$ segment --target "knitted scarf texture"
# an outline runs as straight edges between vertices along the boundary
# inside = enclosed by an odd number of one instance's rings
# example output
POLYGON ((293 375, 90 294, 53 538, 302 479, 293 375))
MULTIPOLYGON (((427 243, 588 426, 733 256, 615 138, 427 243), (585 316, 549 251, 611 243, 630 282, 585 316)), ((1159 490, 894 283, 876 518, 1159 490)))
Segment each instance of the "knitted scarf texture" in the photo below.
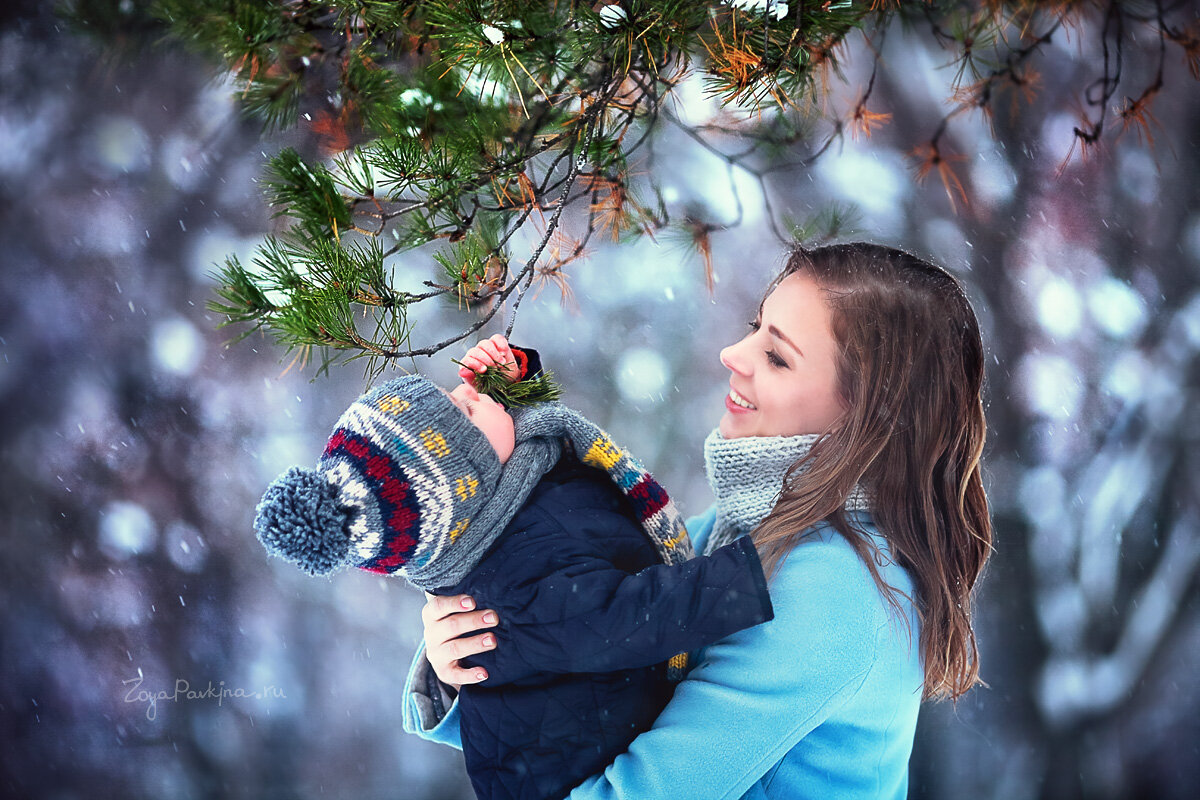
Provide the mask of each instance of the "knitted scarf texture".
MULTIPOLYGON (((715 428, 704 441, 704 454, 707 477, 716 498, 716 519, 704 551, 708 553, 750 532, 760 524, 774 507, 780 496, 786 471, 795 463, 807 455, 821 436, 817 434, 789 436, 755 436, 726 439, 715 428)), ((869 510, 867 494, 857 485, 844 503, 847 510, 869 510)), ((805 463, 797 474, 801 474, 809 468, 805 463)))
POLYGON ((469 528, 451 546, 444 548, 434 563, 420 565, 420 572, 437 575, 437 586, 451 586, 462 580, 479 562, 519 510, 536 484, 559 461, 565 441, 569 443, 584 464, 604 471, 631 501, 640 523, 667 565, 680 563, 694 557, 694 552, 680 514, 666 492, 630 453, 616 445, 606 432, 578 413, 558 403, 545 403, 508 409, 514 421, 515 449, 503 468, 494 494, 472 521, 469 528))

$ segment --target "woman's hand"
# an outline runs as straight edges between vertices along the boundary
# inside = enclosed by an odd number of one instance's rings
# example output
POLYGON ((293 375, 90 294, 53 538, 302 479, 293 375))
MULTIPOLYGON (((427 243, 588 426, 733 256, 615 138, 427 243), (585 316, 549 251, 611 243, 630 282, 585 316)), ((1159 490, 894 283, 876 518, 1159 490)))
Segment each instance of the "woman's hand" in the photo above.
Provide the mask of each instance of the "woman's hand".
POLYGON ((463 685, 479 683, 487 678, 487 671, 480 667, 467 669, 459 665, 459 660, 495 648, 495 635, 487 632, 464 638, 456 638, 463 634, 492 627, 498 622, 496 613, 490 609, 476 610, 474 599, 467 595, 437 596, 426 593, 427 602, 422 611, 426 655, 439 680, 457 690, 463 685))
POLYGON ((476 374, 485 372, 490 367, 499 368, 504 376, 511 382, 515 382, 520 376, 520 367, 505 337, 500 334, 496 334, 471 348, 461 361, 462 366, 458 372, 463 381, 474 385, 476 374))

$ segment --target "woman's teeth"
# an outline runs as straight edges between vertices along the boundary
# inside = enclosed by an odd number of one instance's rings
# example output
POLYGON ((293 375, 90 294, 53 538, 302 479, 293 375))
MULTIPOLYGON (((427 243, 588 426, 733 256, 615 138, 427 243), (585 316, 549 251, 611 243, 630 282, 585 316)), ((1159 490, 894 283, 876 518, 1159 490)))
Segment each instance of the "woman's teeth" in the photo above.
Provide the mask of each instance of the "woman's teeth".
POLYGON ((756 407, 735 391, 731 389, 729 395, 729 396, 733 403, 741 407, 751 410, 756 410, 756 407))

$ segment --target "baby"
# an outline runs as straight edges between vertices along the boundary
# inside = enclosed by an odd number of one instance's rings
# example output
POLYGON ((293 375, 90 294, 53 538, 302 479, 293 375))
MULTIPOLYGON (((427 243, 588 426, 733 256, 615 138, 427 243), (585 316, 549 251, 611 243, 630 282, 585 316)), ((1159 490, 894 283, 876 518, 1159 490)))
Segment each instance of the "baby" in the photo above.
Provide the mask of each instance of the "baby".
MULTIPOLYGON (((390 380, 359 398, 340 418, 315 471, 294 468, 267 488, 254 523, 265 548, 318 575, 349 565, 403 577, 435 594, 469 594, 498 613, 495 648, 463 663, 487 670, 486 682, 462 687, 460 698, 462 744, 468 772, 479 798, 542 798, 563 796, 584 778, 601 770, 656 718, 669 699, 686 653, 773 617, 758 554, 747 537, 695 559, 679 515, 669 497, 632 456, 581 415, 555 402, 509 408, 475 389, 470 371, 464 371, 464 382, 447 393, 417 375, 390 380)), ((516 351, 532 364, 526 373, 536 373, 536 353, 516 351)), ((478 346, 463 362, 480 365, 478 346)), ((420 724, 439 717, 431 705, 420 724)))

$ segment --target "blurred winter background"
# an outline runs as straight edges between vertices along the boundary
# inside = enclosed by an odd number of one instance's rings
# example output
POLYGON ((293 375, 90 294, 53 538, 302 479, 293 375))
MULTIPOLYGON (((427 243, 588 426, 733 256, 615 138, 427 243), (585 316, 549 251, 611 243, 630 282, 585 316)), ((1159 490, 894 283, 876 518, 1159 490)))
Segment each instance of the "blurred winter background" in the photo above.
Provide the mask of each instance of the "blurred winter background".
MULTIPOLYGON (((313 382, 311 366, 289 368, 272 342, 256 337, 231 348, 204 305, 211 292, 210 269, 229 252, 248 253, 271 224, 255 183, 269 142, 240 118, 227 86, 209 81, 207 68, 175 49, 147 52, 133 63, 110 60, 57 24, 45 2, 6 4, 0 36, 0 368, 2 555, 0 666, 0 794, 6 797, 469 798, 458 754, 402 734, 399 690, 418 639, 421 596, 403 583, 355 572, 317 580, 265 555, 250 531, 254 505, 267 481, 291 464, 313 462, 335 417, 366 384, 355 365, 313 382), (209 696, 149 702, 150 695, 184 688, 209 696)), ((867 142, 847 140, 808 171, 780 171, 767 182, 775 212, 804 217, 831 200, 858 205, 860 236, 930 254, 965 280, 984 326, 989 363, 987 472, 997 528, 996 553, 978 603, 984 687, 957 704, 926 706, 913 756, 913 798, 1191 798, 1200 782, 1200 591, 1200 449, 1197 354, 1200 350, 1200 96, 1178 62, 1167 64, 1175 89, 1160 97, 1152 152, 1130 134, 1087 163, 1069 155, 1073 117, 1060 110, 1089 53, 1058 39, 1042 58, 1040 100, 1015 120, 999 114, 993 136, 978 118, 951 127, 970 204, 954 212, 937 180, 918 186, 903 152, 941 117, 949 74, 924 40, 895 33, 873 104, 895 118, 867 142)), ((720 412, 725 380, 716 351, 737 337, 780 259, 755 182, 670 132, 655 148, 677 209, 699 197, 731 219, 744 204, 744 224, 714 238, 718 283, 711 299, 698 265, 664 243, 603 250, 571 271, 575 308, 552 287, 523 309, 515 339, 539 347, 568 387, 568 399, 638 452, 690 511, 709 502, 699 450, 720 412)), ((436 378, 452 379, 448 354, 416 365, 436 378)), ((699 120, 710 111, 697 93, 684 94, 682 113, 699 120)), ((459 324, 451 305, 427 330, 459 324)))

